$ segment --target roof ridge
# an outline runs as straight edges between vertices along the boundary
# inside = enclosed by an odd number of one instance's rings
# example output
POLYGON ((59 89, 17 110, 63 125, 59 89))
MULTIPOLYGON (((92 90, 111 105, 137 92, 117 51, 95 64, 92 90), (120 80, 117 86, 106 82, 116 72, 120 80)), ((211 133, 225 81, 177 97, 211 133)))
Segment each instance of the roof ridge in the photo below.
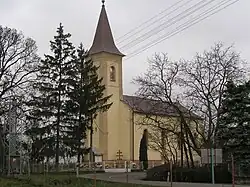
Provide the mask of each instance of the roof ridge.
MULTIPOLYGON (((140 99, 152 101, 158 101, 163 102, 160 100, 154 99, 142 97, 143 96, 138 96, 128 95, 124 95, 122 96, 133 97, 140 98, 140 99)), ((166 101, 166 103, 167 103, 167 102, 166 101)), ((169 102, 168 101, 168 103, 169 103, 169 102)), ((174 103, 175 105, 175 102, 174 103)))
MULTIPOLYGON (((129 106, 135 111, 141 113, 147 113, 156 115, 171 116, 179 116, 178 112, 177 112, 175 107, 169 102, 163 102, 159 100, 155 100, 141 97, 137 96, 123 95, 124 96, 123 101, 125 103, 129 106)), ((192 112, 187 108, 181 104, 177 102, 172 103, 175 105, 177 104, 180 108, 179 109, 183 112, 186 117, 190 117, 200 119, 200 116, 192 112)))

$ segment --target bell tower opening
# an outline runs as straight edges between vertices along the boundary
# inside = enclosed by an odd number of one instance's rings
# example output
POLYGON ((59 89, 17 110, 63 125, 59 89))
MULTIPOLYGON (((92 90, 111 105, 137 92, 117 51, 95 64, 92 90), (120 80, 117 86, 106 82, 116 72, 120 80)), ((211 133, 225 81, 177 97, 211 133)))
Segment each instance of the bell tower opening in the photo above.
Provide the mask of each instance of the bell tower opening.
POLYGON ((115 82, 116 80, 116 70, 114 66, 111 66, 110 69, 110 80, 111 82, 115 82))

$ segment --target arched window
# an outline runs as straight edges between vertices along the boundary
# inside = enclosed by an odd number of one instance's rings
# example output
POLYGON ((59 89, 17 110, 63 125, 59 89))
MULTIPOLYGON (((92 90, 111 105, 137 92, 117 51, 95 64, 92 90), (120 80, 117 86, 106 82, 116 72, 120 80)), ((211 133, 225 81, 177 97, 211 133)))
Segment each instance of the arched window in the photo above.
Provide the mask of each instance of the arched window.
POLYGON ((116 71, 114 66, 111 66, 110 69, 110 81, 115 82, 116 80, 116 71))

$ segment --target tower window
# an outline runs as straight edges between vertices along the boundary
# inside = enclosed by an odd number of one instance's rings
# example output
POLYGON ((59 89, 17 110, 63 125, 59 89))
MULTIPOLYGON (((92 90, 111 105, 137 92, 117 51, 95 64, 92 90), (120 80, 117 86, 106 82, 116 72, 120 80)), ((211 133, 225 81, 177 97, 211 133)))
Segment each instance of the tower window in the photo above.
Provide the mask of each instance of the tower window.
POLYGON ((111 66, 110 69, 110 81, 115 82, 116 80, 116 71, 114 66, 111 66))

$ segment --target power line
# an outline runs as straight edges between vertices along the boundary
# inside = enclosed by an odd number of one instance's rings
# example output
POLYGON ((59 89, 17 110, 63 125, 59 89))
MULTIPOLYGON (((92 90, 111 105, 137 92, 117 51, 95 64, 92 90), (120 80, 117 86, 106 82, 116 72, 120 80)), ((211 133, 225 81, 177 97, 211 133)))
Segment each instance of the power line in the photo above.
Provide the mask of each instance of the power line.
MULTIPOLYGON (((196 18, 190 21, 186 22, 180 26, 176 29, 174 29, 178 31, 176 31, 168 33, 165 35, 164 35, 156 40, 155 40, 144 46, 140 49, 140 48, 137 50, 133 52, 128 55, 129 57, 124 60, 127 60, 137 55, 154 46, 160 43, 165 40, 170 38, 183 31, 194 25, 195 25, 209 17, 215 14, 232 5, 239 1, 240 0, 235 0, 232 2, 231 1, 233 0, 226 0, 226 2, 224 2, 224 3, 209 11, 204 14, 205 13, 199 14, 201 15, 196 16, 196 18), (202 14, 203 14, 203 16, 207 14, 209 15, 204 17, 200 19, 199 19, 202 14), (227 3, 228 3, 227 5, 221 8, 218 7, 220 7, 227 3), (212 11, 216 9, 219 9, 213 12, 212 13, 212 11), (189 25, 187 24, 192 23, 189 25), (180 29, 179 31, 177 30, 180 29), (182 28, 183 27, 185 28, 182 28)), ((220 2, 220 3, 224 1, 224 0, 220 2)))
MULTIPOLYGON (((156 20, 151 24, 147 25, 136 32, 132 34, 135 35, 139 33, 147 28, 146 26, 147 26, 149 27, 165 18, 166 17, 177 11, 179 9, 191 2, 194 0, 188 0, 188 1, 176 8, 170 12, 168 14, 164 15, 156 20)), ((128 39, 130 35, 129 36, 123 39, 122 41, 118 42, 118 44, 119 44, 128 39)))
MULTIPOLYGON (((155 20, 153 19, 164 13, 170 9, 177 5, 181 2, 185 0, 179 0, 179 1, 175 3, 166 9, 162 11, 156 15, 152 17, 148 20, 144 22, 138 26, 131 30, 127 33, 117 39, 118 43, 118 44, 127 39, 132 32, 133 35, 133 32, 140 28, 141 27, 145 25, 147 26, 147 22, 148 23, 153 20, 155 20), (125 37, 126 37, 125 39, 121 39, 125 37), (119 41, 120 40, 122 41, 119 41)), ((136 34, 145 28, 142 28, 142 29, 138 31, 135 33, 134 34, 136 34)), ((160 20, 166 16, 164 16, 158 19, 156 20, 160 20)), ((191 1, 193 0, 189 0, 191 1)))
MULTIPOLYGON (((239 1, 240 0, 237 0, 227 5, 212 13, 207 16, 203 17, 205 18, 199 19, 199 16, 201 15, 195 16, 197 17, 193 20, 186 22, 180 26, 175 29, 176 30, 174 33, 173 31, 168 33, 157 39, 150 43, 142 47, 140 51, 140 48, 137 50, 128 55, 130 57, 125 60, 127 60, 133 57, 150 48, 165 40, 170 38, 175 35, 181 32, 194 25, 211 16, 226 8, 231 5, 239 1), (192 23, 191 25, 187 25, 190 23, 192 23), (182 29, 180 30, 178 32, 178 30, 178 29, 182 29), (185 26, 184 27, 184 28, 181 27, 185 26), (197 20, 199 21, 196 21, 197 20), (195 21, 197 22, 194 22, 195 21)), ((228 1, 222 4, 225 4, 230 1, 232 0, 224 0, 221 2, 226 1, 228 1)), ((205 15, 212 11, 211 9, 210 11, 205 13, 205 15)), ((221 6, 221 5, 215 8, 215 9, 221 6)))
MULTIPOLYGON (((142 49, 141 52, 142 52, 147 49, 159 43, 164 40, 169 38, 175 35, 176 34, 177 34, 183 30, 185 30, 185 29, 190 27, 191 26, 195 24, 193 24, 189 26, 188 25, 188 24, 193 22, 197 20, 202 16, 200 15, 204 15, 204 11, 203 13, 195 17, 195 19, 191 20, 190 20, 179 26, 173 31, 170 32, 158 38, 152 42, 151 41, 151 46, 150 43, 141 48, 142 49), (178 29, 180 29, 182 30, 178 31, 178 29), (181 29, 183 27, 184 27, 186 28, 181 29), (187 25, 188 27, 185 27, 187 25)), ((129 55, 135 56, 135 55, 140 53, 140 49, 140 48, 134 52, 133 52, 129 55), (139 52, 137 52, 138 50, 139 52)), ((209 12, 205 11, 205 15, 215 9, 211 9, 213 10, 207 11, 209 12)), ((224 0, 221 2, 226 1, 228 0, 224 0)), ((221 6, 220 4, 218 7, 215 8, 217 8, 221 6)), ((208 15, 206 18, 209 17, 208 15)), ((205 19, 204 17, 202 20, 205 19)))
POLYGON ((196 4, 185 10, 174 17, 166 21, 162 24, 158 26, 157 27, 152 29, 146 33, 136 38, 127 44, 123 45, 121 48, 121 49, 126 50, 126 48, 128 48, 132 46, 134 46, 142 42, 147 38, 147 39, 158 33, 171 26, 177 22, 198 11, 203 8, 217 0, 211 0, 207 2, 205 1, 207 0, 201 0, 196 4), (205 4, 203 3, 206 2, 205 4), (182 17, 179 17, 180 16, 182 17))

